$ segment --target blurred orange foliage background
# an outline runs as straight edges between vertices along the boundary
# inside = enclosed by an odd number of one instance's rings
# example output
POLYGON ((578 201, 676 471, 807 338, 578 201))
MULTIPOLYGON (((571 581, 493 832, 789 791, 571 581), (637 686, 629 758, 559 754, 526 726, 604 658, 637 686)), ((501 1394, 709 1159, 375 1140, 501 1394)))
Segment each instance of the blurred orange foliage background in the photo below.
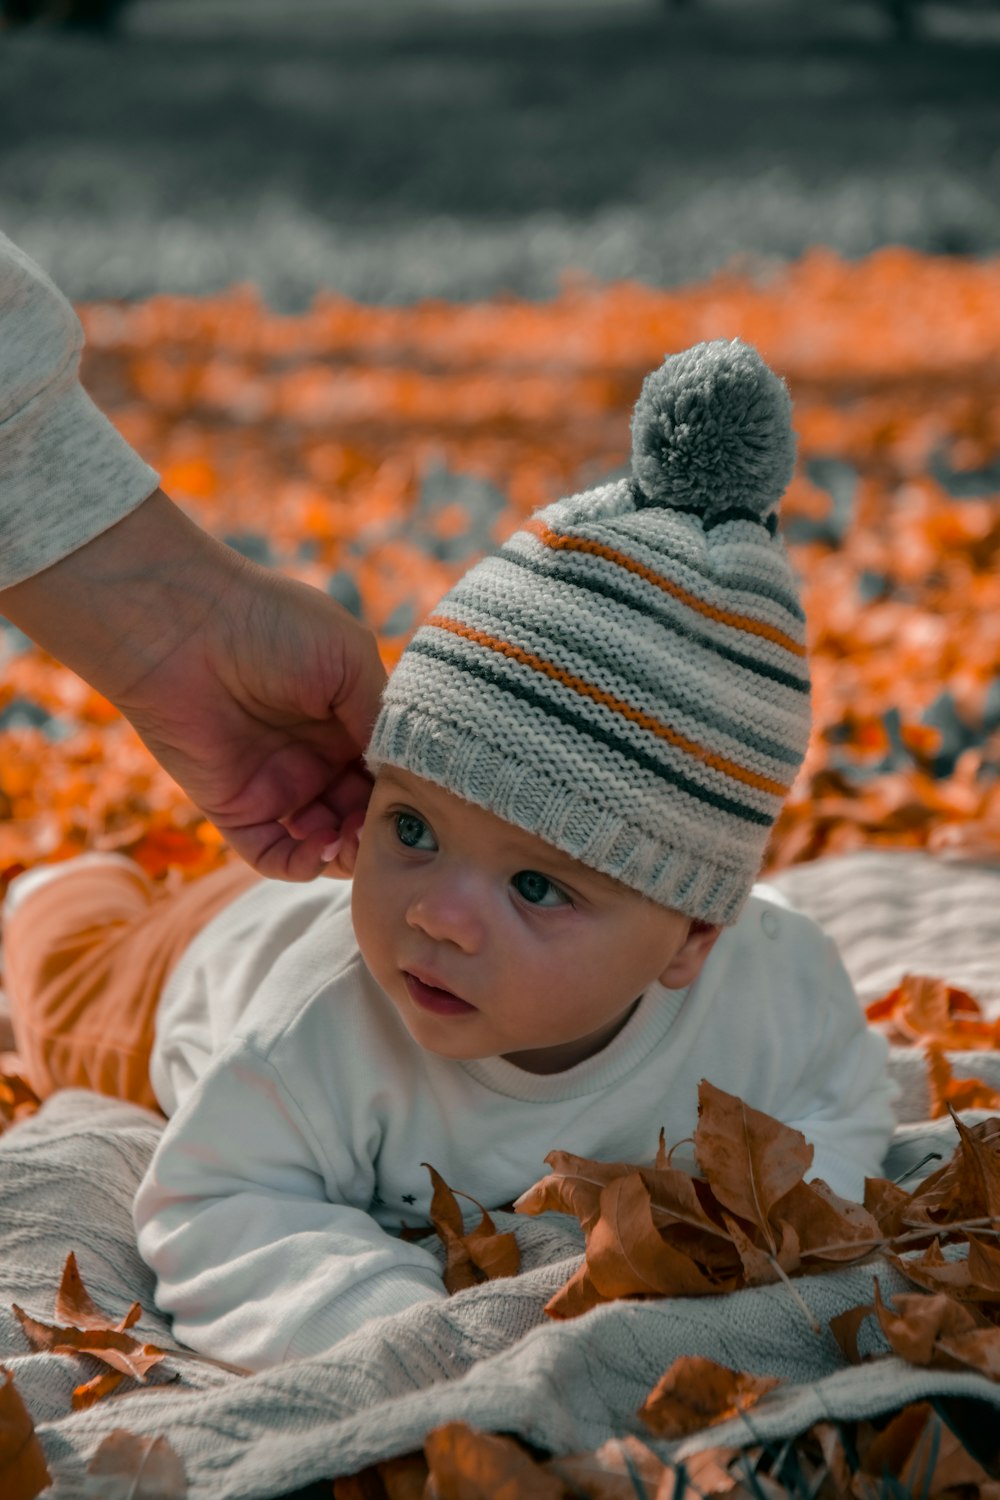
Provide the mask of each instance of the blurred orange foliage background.
MULTIPOLYGON (((644 375, 668 353, 705 338, 747 338, 790 384, 799 439, 799 466, 782 508, 782 525, 803 583, 814 671, 814 730, 810 752, 772 840, 768 869, 867 844, 920 846, 964 857, 1000 859, 1000 262, 885 251, 851 264, 819 249, 767 281, 729 274, 674 291, 569 280, 557 300, 371 307, 323 293, 301 317, 271 313, 249 287, 222 296, 83 306, 86 385, 125 436, 161 474, 163 488, 207 529, 260 560, 331 592, 375 629, 387 665, 454 578, 538 506, 622 470, 628 459, 629 415, 644 375)), ((9 630, 0 634, 0 886, 30 864, 100 847, 128 851, 154 876, 187 877, 219 862, 224 845, 109 705, 72 674, 9 630)))

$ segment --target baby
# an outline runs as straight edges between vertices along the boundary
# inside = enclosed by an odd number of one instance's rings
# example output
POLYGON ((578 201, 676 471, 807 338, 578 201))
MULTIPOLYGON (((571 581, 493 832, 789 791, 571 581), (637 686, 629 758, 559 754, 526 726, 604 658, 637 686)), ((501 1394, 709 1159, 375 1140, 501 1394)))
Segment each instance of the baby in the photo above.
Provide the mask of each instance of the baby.
POLYGON ((795 460, 788 391, 748 345, 717 341, 668 358, 646 381, 634 412, 632 475, 548 506, 458 582, 411 640, 388 684, 366 758, 375 780, 353 882, 272 883, 236 866, 152 901, 136 866, 104 856, 21 877, 8 897, 7 972, 19 1042, 39 1091, 80 1081, 160 1108, 170 1118, 134 1204, 138 1244, 178 1338, 198 1350, 255 1369, 322 1353, 369 1320, 445 1294, 436 1257, 398 1231, 427 1224, 432 1186, 424 1162, 489 1208, 511 1203, 542 1174, 549 1150, 650 1163, 662 1127, 669 1145, 693 1134, 702 1077, 801 1130, 816 1149, 813 1171, 841 1195, 861 1196, 864 1175, 876 1172, 894 1126, 884 1040, 869 1030, 832 942, 757 880, 769 832, 803 759, 809 731, 809 681, 803 613, 775 514, 795 460), (29 960, 28 930, 51 933, 46 957, 29 960), (89 1062, 72 1066, 74 1032, 88 1035, 89 1062))

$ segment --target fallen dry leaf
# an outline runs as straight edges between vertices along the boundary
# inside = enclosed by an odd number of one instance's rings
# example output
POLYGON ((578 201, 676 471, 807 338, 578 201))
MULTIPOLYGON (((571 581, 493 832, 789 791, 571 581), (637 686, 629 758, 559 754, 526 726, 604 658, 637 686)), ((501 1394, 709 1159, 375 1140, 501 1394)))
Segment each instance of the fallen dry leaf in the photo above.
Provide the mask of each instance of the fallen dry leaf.
POLYGON ((851 1491, 851 1470, 840 1429, 833 1423, 820 1422, 814 1425, 804 1436, 798 1451, 799 1462, 806 1464, 809 1478, 811 1500, 843 1500, 851 1491))
POLYGON ((958 1111, 972 1109, 1000 1109, 1000 1093, 978 1078, 955 1078, 942 1045, 936 1041, 927 1041, 924 1045, 927 1064, 930 1099, 930 1118, 941 1118, 951 1109, 958 1111))
POLYGON ((879 1323, 894 1353, 913 1364, 949 1369, 974 1370, 992 1381, 1000 1380, 1000 1328, 993 1326, 970 1307, 945 1294, 921 1295, 896 1295, 894 1309, 887 1308, 881 1298, 879 1282, 874 1278, 875 1310, 879 1323))
MULTIPOLYGON (((664 1463, 638 1438, 628 1435, 607 1441, 594 1452, 554 1458, 546 1461, 545 1468, 567 1484, 567 1493, 590 1500, 658 1500, 661 1485, 666 1478, 673 1483, 676 1470, 664 1463)), ((678 1500, 686 1500, 685 1496, 678 1494, 678 1500)))
POLYGON ((686 1436, 737 1415, 753 1406, 764 1395, 780 1383, 778 1379, 737 1372, 710 1359, 698 1356, 681 1356, 672 1363, 644 1402, 638 1414, 657 1437, 672 1440, 686 1436))
POLYGON ((0 1366, 3 1383, 0 1387, 0 1490, 5 1500, 33 1500, 51 1484, 51 1478, 30 1416, 15 1386, 13 1376, 5 1367, 0 1366))
POLYGON ((115 1373, 110 1376, 104 1372, 76 1388, 73 1397, 74 1410, 83 1408, 111 1392, 128 1376, 144 1383, 148 1371, 163 1359, 163 1352, 141 1343, 126 1331, 141 1315, 140 1305, 134 1302, 122 1319, 114 1323, 96 1307, 86 1291, 80 1276, 74 1253, 70 1252, 65 1263, 55 1302, 55 1317, 64 1319, 62 1323, 48 1324, 32 1317, 14 1303, 12 1308, 34 1350, 72 1355, 87 1354, 99 1360, 115 1373))
POLYGON ((875 1218, 862 1206, 840 1198, 820 1179, 806 1184, 801 1177, 812 1161, 812 1150, 800 1133, 704 1081, 699 1086, 699 1118, 693 1144, 703 1176, 697 1179, 670 1166, 661 1140, 654 1165, 592 1162, 558 1151, 545 1159, 556 1170, 516 1201, 516 1211, 533 1214, 549 1211, 576 1213, 585 1232, 585 1262, 545 1306, 549 1317, 575 1318, 604 1301, 625 1297, 709 1295, 772 1282, 866 1258, 884 1239, 875 1218))
POLYGON ((867 1318, 874 1315, 875 1308, 873 1302, 848 1309, 832 1318, 829 1323, 830 1329, 843 1353, 850 1363, 857 1364, 862 1362, 858 1347, 858 1336, 862 1325, 867 1318))
POLYGON ((102 1441, 86 1471, 85 1492, 89 1500, 185 1500, 188 1490, 183 1463, 166 1438, 141 1436, 120 1428, 114 1430, 102 1441))
POLYGON ((964 1493, 962 1486, 982 1486, 990 1483, 991 1478, 927 1401, 907 1405, 880 1431, 874 1434, 861 1451, 861 1472, 854 1476, 853 1493, 860 1500, 881 1500, 885 1493, 883 1475, 887 1473, 898 1479, 905 1495, 926 1496, 930 1500, 945 1494, 964 1493))
POLYGON ((334 1479, 332 1491, 333 1500, 424 1500, 429 1471, 425 1454, 421 1451, 374 1463, 355 1475, 334 1479))
POLYGON ((520 1254, 515 1235, 509 1232, 498 1234, 490 1214, 474 1199, 483 1216, 475 1229, 465 1232, 462 1214, 453 1191, 430 1164, 422 1163, 430 1173, 433 1185, 431 1220, 448 1253, 443 1280, 446 1288, 452 1294, 491 1279, 516 1275, 520 1265, 520 1254))
POLYGON ((943 1229, 950 1224, 985 1218, 1000 1218, 1000 1118, 993 1117, 969 1127, 949 1108, 959 1135, 959 1144, 951 1159, 925 1179, 913 1193, 907 1219, 915 1223, 923 1222, 943 1229))
POLYGON ((475 1431, 463 1422, 451 1422, 434 1430, 425 1438, 424 1451, 429 1468, 428 1500, 565 1500, 571 1492, 557 1475, 540 1467, 526 1450, 513 1438, 475 1431))
POLYGON ((1000 1046, 1000 1024, 984 1020, 979 1002, 974 996, 938 977, 908 973, 903 976, 898 986, 865 1008, 869 1022, 879 1023, 891 1040, 904 1044, 933 1042, 946 1050, 992 1049, 1000 1046))
POLYGON ((698 1125, 695 1136, 696 1159, 717 1200, 737 1216, 752 1223, 760 1232, 772 1255, 778 1250, 769 1216, 775 1204, 800 1182, 813 1161, 813 1149, 801 1134, 747 1105, 744 1101, 715 1087, 706 1079, 699 1084, 698 1125))
POLYGON ((36 1113, 40 1107, 41 1101, 30 1086, 17 1072, 0 1072, 0 1134, 11 1125, 36 1113))
MULTIPOLYGON (((161 474, 163 487, 207 530, 263 554, 274 567, 341 597, 376 630, 385 662, 397 659, 408 632, 466 566, 534 509, 620 468, 628 453, 628 416, 646 370, 714 328, 751 340, 791 385, 801 461, 782 504, 782 526, 802 581, 813 668, 815 731, 804 768, 771 836, 767 869, 864 846, 919 847, 995 859, 1000 849, 995 700, 1000 610, 1000 526, 992 468, 999 452, 997 261, 887 250, 846 262, 820 247, 766 280, 727 272, 686 287, 572 286, 542 304, 506 297, 483 303, 368 307, 325 293, 297 317, 275 313, 244 288, 212 296, 84 306, 86 383, 127 438, 161 474)), ((0 887, 20 869, 91 848, 121 848, 159 879, 172 869, 187 878, 224 857, 220 839, 105 701, 55 662, 14 638, 0 688, 0 887)))
POLYGON ((863 1207, 875 1220, 882 1235, 887 1239, 893 1239, 904 1230, 903 1217, 911 1205, 912 1193, 896 1183, 884 1178, 865 1178, 863 1207))
POLYGON ((1000 1253, 992 1243, 979 1239, 971 1229, 964 1233, 968 1249, 966 1257, 959 1259, 945 1258, 936 1239, 918 1256, 900 1256, 887 1252, 886 1258, 910 1280, 932 1292, 944 1292, 958 1300, 981 1304, 988 1315, 1000 1318, 1000 1253))
POLYGON ((640 1173, 632 1172, 609 1183, 601 1192, 599 1214, 590 1231, 586 1247, 587 1266, 592 1283, 606 1300, 636 1294, 667 1295, 707 1295, 737 1283, 732 1277, 718 1283, 705 1274, 691 1257, 674 1247, 654 1223, 650 1193, 640 1173))

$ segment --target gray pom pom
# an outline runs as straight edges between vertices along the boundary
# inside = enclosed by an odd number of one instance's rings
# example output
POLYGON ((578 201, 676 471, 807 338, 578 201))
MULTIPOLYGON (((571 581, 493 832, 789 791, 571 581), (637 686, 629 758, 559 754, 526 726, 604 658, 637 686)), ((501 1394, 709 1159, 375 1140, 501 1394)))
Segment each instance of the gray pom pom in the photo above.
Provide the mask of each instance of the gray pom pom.
POLYGON ((734 507, 751 510, 762 520, 777 505, 793 473, 796 441, 791 426, 791 402, 785 383, 767 367, 755 348, 739 340, 718 340, 697 345, 668 358, 645 379, 632 419, 632 465, 634 477, 650 505, 695 507, 705 518, 734 507))

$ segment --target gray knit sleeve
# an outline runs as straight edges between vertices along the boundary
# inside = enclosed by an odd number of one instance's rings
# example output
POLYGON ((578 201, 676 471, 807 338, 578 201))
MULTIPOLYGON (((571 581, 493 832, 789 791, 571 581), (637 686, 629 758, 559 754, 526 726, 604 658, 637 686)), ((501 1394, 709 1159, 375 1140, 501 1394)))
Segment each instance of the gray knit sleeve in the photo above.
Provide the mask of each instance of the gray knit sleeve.
POLYGON ((89 398, 79 383, 79 360, 85 337, 72 307, 47 276, 24 252, 0 233, 0 589, 25 580, 70 553, 123 518, 157 488, 158 474, 141 460, 89 398))

